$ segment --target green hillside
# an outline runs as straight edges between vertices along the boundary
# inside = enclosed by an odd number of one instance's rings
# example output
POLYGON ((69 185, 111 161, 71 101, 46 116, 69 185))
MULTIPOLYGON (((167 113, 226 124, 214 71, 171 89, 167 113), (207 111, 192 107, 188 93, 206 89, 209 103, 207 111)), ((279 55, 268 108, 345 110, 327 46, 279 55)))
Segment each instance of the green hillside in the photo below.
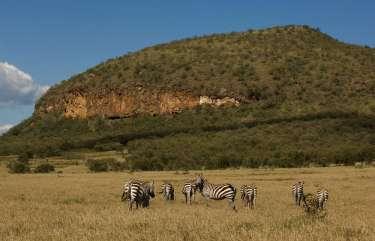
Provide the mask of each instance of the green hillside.
POLYGON ((202 106, 173 115, 140 115, 129 118, 107 119, 99 116, 87 119, 66 119, 58 112, 41 115, 37 113, 12 129, 0 139, 0 154, 17 154, 28 151, 40 156, 57 155, 73 149, 86 148, 98 150, 127 149, 129 153, 127 159, 130 168, 142 169, 215 168, 234 166, 301 166, 313 163, 324 165, 331 163, 343 163, 348 164, 358 161, 375 161, 375 49, 346 44, 307 26, 287 26, 246 32, 213 35, 181 40, 151 47, 107 61, 54 86, 36 103, 36 108, 52 103, 73 91, 96 93, 106 93, 112 90, 132 92, 136 93, 139 88, 155 91, 180 91, 194 96, 233 97, 241 103, 239 107, 216 107, 202 106))

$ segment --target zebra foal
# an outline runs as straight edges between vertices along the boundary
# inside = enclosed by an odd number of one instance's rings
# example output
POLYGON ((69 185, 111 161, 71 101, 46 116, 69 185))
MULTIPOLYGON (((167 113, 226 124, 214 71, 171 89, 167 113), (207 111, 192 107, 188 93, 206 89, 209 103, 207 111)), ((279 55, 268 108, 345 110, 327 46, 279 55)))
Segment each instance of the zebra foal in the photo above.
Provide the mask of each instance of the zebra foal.
POLYGON ((304 185, 304 181, 299 181, 293 185, 292 186, 292 195, 294 199, 295 203, 296 206, 300 206, 301 202, 304 198, 304 190, 303 192, 304 185))
POLYGON ((162 194, 164 199, 167 200, 174 200, 174 189, 172 184, 170 183, 164 183, 161 185, 161 189, 159 193, 162 194))
POLYGON ((194 180, 193 181, 189 181, 185 182, 182 189, 182 193, 185 197, 185 203, 187 204, 191 204, 192 198, 195 202, 195 195, 197 188, 197 187, 194 180))
POLYGON ((242 185, 240 189, 241 199, 243 200, 244 206, 252 209, 255 207, 255 203, 257 194, 257 187, 254 185, 242 185))

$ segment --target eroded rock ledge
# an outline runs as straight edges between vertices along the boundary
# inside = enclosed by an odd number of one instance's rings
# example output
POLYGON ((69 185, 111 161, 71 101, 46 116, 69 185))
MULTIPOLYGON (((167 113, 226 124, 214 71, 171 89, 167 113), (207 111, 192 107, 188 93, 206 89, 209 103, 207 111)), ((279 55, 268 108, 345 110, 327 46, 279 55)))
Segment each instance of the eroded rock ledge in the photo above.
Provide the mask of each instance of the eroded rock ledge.
POLYGON ((83 93, 79 91, 75 91, 66 94, 61 98, 46 102, 37 108, 37 113, 41 115, 52 112, 61 113, 64 117, 71 118, 79 118, 83 119, 96 116, 101 116, 107 118, 119 118, 130 117, 139 114, 149 114, 153 115, 162 114, 170 114, 179 112, 185 109, 190 109, 202 105, 220 106, 227 105, 233 105, 238 106, 240 103, 235 99, 230 97, 218 98, 214 98, 207 96, 195 96, 181 92, 156 92, 140 91, 136 93, 126 93, 113 91, 100 93, 83 93))

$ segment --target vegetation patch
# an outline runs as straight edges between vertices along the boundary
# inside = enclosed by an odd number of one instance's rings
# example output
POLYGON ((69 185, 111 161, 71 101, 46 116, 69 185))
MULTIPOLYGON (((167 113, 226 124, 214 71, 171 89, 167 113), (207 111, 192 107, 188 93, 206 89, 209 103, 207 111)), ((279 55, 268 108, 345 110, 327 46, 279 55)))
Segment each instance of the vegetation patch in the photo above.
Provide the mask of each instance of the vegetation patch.
POLYGON ((36 166, 36 168, 34 170, 35 173, 47 173, 55 171, 55 169, 54 165, 53 165, 49 163, 43 163, 36 166))
POLYGON ((94 169, 122 169, 123 165, 130 169, 153 170, 209 169, 235 167, 288 167, 342 165, 352 165, 356 162, 370 163, 375 160, 375 49, 343 43, 313 28, 306 26, 284 26, 255 31, 221 34, 192 38, 154 46, 104 62, 53 87, 38 102, 33 116, 14 127, 0 138, 0 155, 25 153, 38 158, 53 156, 63 156, 76 150, 115 151, 122 153, 124 162, 120 165, 107 163, 95 165, 94 169), (47 113, 37 112, 41 107, 58 106, 59 101, 73 94, 95 96, 99 99, 114 95, 118 96, 151 93, 155 95, 166 93, 184 93, 192 97, 206 96, 213 98, 232 98, 239 102, 239 106, 212 107, 205 105, 169 115, 141 112, 128 118, 105 118, 98 108, 96 115, 86 119, 67 119, 61 114, 64 110, 47 113))
POLYGON ((30 167, 28 163, 23 162, 16 160, 18 161, 11 161, 7 164, 7 168, 8 168, 10 173, 26 173, 30 172, 30 167))

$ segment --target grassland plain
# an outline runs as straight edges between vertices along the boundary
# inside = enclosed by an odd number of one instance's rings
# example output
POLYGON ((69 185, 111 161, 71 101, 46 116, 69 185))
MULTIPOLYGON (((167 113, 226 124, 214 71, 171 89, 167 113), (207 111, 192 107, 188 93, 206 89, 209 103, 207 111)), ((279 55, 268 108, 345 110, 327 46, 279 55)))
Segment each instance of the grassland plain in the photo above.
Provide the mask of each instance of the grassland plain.
POLYGON ((213 183, 233 183, 238 189, 241 184, 255 183, 259 188, 256 210, 248 210, 243 207, 237 194, 236 204, 238 209, 237 213, 229 209, 226 201, 206 201, 199 194, 194 205, 186 206, 180 191, 184 180, 194 177, 195 172, 147 172, 87 173, 86 169, 81 165, 58 168, 63 173, 43 174, 8 174, 3 164, 0 168, 0 236, 2 241, 25 240, 29 241, 60 240, 164 240, 291 240, 375 240, 375 193, 370 190, 375 190, 375 167, 364 168, 342 167, 286 169, 236 169, 205 171, 204 175, 213 183), (175 202, 165 203, 159 194, 148 209, 141 209, 129 212, 125 203, 120 202, 121 188, 124 181, 134 177, 156 181, 157 187, 165 180, 171 181, 176 187, 177 194, 175 202), (305 180, 307 192, 315 191, 318 186, 323 186, 329 190, 330 196, 326 216, 318 218, 306 216, 301 209, 294 206, 290 191, 291 184, 298 179, 305 180))

